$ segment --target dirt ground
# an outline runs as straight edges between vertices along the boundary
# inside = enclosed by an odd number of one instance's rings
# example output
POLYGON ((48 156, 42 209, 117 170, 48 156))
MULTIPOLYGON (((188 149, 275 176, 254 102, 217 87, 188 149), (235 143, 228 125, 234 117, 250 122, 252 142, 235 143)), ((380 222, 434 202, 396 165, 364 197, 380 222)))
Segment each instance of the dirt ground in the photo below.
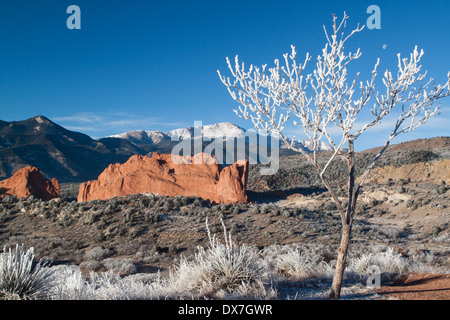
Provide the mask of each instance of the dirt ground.
POLYGON ((384 286, 377 290, 376 292, 388 299, 413 300, 450 300, 450 274, 405 274, 398 282, 391 286, 384 286))

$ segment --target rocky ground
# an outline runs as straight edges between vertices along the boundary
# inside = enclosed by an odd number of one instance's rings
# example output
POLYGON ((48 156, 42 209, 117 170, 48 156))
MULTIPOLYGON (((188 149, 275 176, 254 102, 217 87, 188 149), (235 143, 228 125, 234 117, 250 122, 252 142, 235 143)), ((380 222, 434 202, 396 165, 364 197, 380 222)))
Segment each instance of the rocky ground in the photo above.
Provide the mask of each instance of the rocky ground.
MULTIPOLYGON (((42 201, 31 197, 25 200, 6 196, 0 204, 0 244, 11 246, 19 244, 35 248, 36 258, 48 258, 55 264, 77 264, 84 272, 113 270, 123 275, 160 272, 164 277, 181 257, 192 257, 198 246, 205 247, 209 244, 208 231, 222 239, 222 221, 236 243, 252 245, 263 251, 273 246, 297 244, 305 254, 314 253, 314 257, 332 265, 335 258, 340 238, 340 218, 328 192, 315 183, 309 183, 316 178, 311 175, 308 181, 300 181, 306 176, 304 171, 289 183, 302 182, 283 188, 272 187, 286 182, 253 176, 257 168, 252 169, 250 179, 249 204, 216 205, 195 197, 169 197, 153 195, 135 195, 103 201, 75 202, 79 184, 61 184, 61 199, 42 201)), ((421 265, 424 273, 447 274, 450 270, 450 203, 447 170, 443 175, 436 177, 434 173, 419 179, 394 179, 384 175, 377 183, 366 184, 360 199, 350 250, 350 258, 356 258, 366 252, 378 252, 390 247, 404 257, 421 265)), ((434 164, 446 159, 445 153, 420 152, 418 160, 424 156, 433 158, 428 162, 434 164)), ((283 158, 284 167, 279 178, 294 167, 297 156, 283 158)), ((337 192, 342 201, 346 201, 344 184, 336 179, 337 192)), ((403 298, 393 293, 404 290, 385 289, 386 298, 403 298)), ((448 298, 448 278, 444 277, 446 282, 439 290, 448 298)), ((415 283, 437 285, 429 279, 415 283)), ((401 285, 411 285, 411 279, 407 278, 401 285)), ((289 177, 296 172, 288 172, 289 177)))

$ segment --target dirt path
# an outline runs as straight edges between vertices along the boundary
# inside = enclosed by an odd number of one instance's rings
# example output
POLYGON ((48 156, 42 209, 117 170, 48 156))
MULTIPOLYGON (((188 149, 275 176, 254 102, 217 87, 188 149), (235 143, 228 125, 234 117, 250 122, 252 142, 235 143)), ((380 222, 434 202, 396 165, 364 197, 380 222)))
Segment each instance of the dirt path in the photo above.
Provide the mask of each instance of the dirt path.
POLYGON ((395 285, 382 287, 377 291, 377 293, 383 295, 387 298, 406 300, 450 300, 450 274, 407 274, 399 280, 395 285))

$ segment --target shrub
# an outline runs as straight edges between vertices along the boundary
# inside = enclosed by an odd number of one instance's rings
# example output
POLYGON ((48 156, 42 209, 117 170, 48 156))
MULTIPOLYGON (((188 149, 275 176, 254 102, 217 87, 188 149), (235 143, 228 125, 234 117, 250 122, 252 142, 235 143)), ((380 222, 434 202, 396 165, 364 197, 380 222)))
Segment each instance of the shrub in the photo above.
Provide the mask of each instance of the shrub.
POLYGON ((409 152, 409 153, 405 158, 405 163, 403 164, 413 164, 421 162, 430 162, 434 160, 439 159, 439 155, 429 150, 420 150, 416 151, 414 150, 409 152))
POLYGON ((85 269, 89 271, 97 271, 101 269, 102 268, 102 264, 98 261, 94 260, 88 260, 90 261, 85 261, 81 263, 80 264, 80 268, 85 269))
POLYGON ((414 203, 414 200, 408 200, 406 204, 406 207, 409 208, 409 207, 413 207, 414 203))
POLYGON ((133 239, 141 235, 145 230, 143 227, 139 226, 134 226, 136 227, 131 228, 128 235, 130 239, 133 239))
POLYGON ((292 216, 292 212, 288 209, 290 208, 284 207, 283 207, 279 210, 281 210, 281 215, 287 218, 292 216))
POLYGON ((193 206, 196 207, 201 207, 203 205, 201 200, 199 199, 195 199, 194 203, 193 201, 193 206))
POLYGON ((234 206, 232 210, 233 215, 234 214, 238 214, 241 213, 241 208, 238 206, 234 206))
POLYGON ((49 295, 50 299, 61 300, 138 300, 161 299, 170 297, 171 293, 169 287, 159 274, 155 275, 145 281, 135 275, 123 278, 118 274, 111 272, 107 272, 100 275, 91 272, 89 279, 84 279, 81 274, 80 270, 71 266, 57 266, 55 270, 49 295))
POLYGON ((15 204, 13 203, 17 202, 17 197, 15 196, 7 196, 3 198, 3 202, 5 202, 7 204, 15 204))
POLYGON ((298 248, 294 247, 295 248, 289 248, 287 252, 276 257, 275 262, 275 271, 279 274, 299 280, 305 280, 309 278, 322 278, 331 277, 333 273, 333 268, 323 261, 315 257, 315 260, 301 252, 298 248))
POLYGON ((366 206, 365 208, 364 204, 359 204, 356 210, 356 215, 361 216, 365 214, 366 212, 366 206))
POLYGON ((146 213, 144 218, 145 222, 147 222, 153 224, 157 224, 157 223, 162 221, 163 220, 163 216, 159 214, 147 213, 146 213))
POLYGON ((116 260, 112 258, 108 258, 103 261, 103 264, 106 269, 112 272, 121 274, 122 275, 126 275, 135 274, 137 271, 136 267, 133 262, 131 258, 120 260, 116 260))
POLYGON ((445 185, 441 185, 436 189, 438 194, 441 195, 446 193, 447 189, 445 185))
POLYGON ((401 254, 396 252, 392 248, 388 248, 385 252, 362 254, 359 258, 353 259, 350 263, 350 269, 361 275, 365 275, 368 270, 370 266, 375 265, 379 267, 382 272, 393 273, 403 273, 412 270, 410 262, 406 259, 401 257, 401 254))
POLYGON ((225 243, 218 242, 215 237, 211 237, 208 226, 208 220, 206 222, 209 240, 209 249, 199 248, 193 261, 188 261, 183 257, 175 268, 170 271, 170 280, 174 289, 178 292, 194 292, 198 294, 212 294, 220 292, 224 292, 234 294, 239 293, 245 295, 249 294, 259 296, 266 293, 264 285, 268 277, 268 273, 267 262, 260 258, 253 248, 245 245, 239 246, 235 245, 230 237, 227 236, 226 229, 222 221, 225 243))
POLYGON ((85 253, 85 257, 87 260, 91 260, 100 261, 112 255, 112 251, 110 249, 99 247, 94 247, 94 248, 90 250, 85 253))
POLYGON ((49 262, 40 260, 33 268, 34 252, 34 248, 31 248, 24 252, 24 247, 16 245, 15 251, 12 251, 10 247, 7 252, 7 246, 4 247, 4 252, 0 254, 0 298, 5 299, 36 299, 43 295, 47 287, 49 278, 51 274, 50 268, 46 268, 49 262))
POLYGON ((267 205, 263 205, 260 210, 260 214, 268 214, 268 213, 270 210, 268 206, 267 205))
POLYGON ((106 215, 110 215, 114 214, 115 210, 114 206, 112 204, 108 204, 104 210, 104 214, 106 215))
POLYGON ((256 205, 252 208, 251 213, 254 214, 258 214, 260 213, 260 209, 259 209, 258 205, 256 205))

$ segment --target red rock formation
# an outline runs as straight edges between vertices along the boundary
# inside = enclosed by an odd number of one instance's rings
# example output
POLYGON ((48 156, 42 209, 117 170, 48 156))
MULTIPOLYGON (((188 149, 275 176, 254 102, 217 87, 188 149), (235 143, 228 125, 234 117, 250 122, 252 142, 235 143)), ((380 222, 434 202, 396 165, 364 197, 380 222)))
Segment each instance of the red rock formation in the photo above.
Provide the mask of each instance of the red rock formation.
POLYGON ((4 188, 4 192, 3 196, 9 195, 12 196, 16 196, 19 198, 27 198, 32 195, 35 197, 45 201, 60 197, 60 193, 58 180, 54 179, 50 181, 44 179, 40 171, 34 167, 28 166, 17 171, 11 178, 1 181, 0 182, 0 188, 4 188))
POLYGON ((248 160, 239 161, 223 170, 212 156, 205 154, 199 154, 193 157, 185 157, 177 156, 173 158, 170 154, 164 155, 154 153, 152 158, 141 156, 133 156, 124 164, 112 164, 94 181, 81 184, 77 201, 106 200, 118 196, 124 196, 139 193, 150 193, 169 196, 195 196, 210 200, 217 203, 247 202, 246 189, 248 174, 248 160))

